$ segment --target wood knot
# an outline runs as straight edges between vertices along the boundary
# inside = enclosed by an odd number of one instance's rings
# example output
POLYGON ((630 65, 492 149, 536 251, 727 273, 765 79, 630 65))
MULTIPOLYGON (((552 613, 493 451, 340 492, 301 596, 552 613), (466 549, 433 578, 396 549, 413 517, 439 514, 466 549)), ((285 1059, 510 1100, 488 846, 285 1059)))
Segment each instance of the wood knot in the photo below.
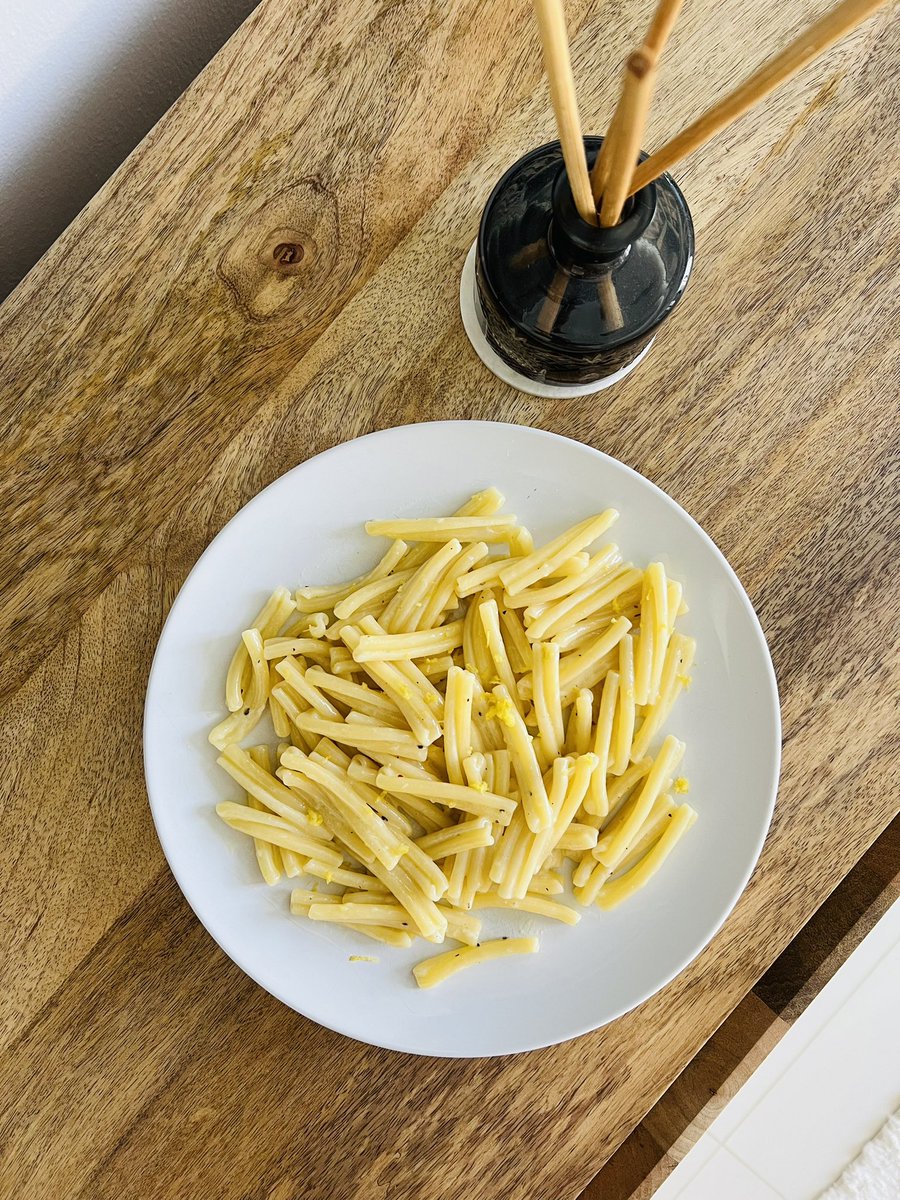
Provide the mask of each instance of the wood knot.
POLYGON ((271 253, 277 268, 285 273, 292 273, 299 268, 305 255, 305 251, 302 243, 292 242, 278 242, 271 253))
MULTIPOLYGON (((344 295, 358 258, 358 246, 346 242, 341 233, 346 224, 341 218, 336 195, 316 179, 304 179, 263 201, 247 219, 219 260, 218 273, 250 320, 263 321, 288 317, 302 324, 315 322, 344 295)), ((359 224, 351 221, 350 229, 359 224)))

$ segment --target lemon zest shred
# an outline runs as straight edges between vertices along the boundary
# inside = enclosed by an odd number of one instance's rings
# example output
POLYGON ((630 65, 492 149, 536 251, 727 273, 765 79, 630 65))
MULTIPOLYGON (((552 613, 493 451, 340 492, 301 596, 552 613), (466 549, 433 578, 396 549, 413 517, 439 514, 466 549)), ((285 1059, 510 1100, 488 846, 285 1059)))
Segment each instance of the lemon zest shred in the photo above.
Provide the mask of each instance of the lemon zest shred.
POLYGON ((488 704, 485 714, 486 719, 490 719, 494 718, 498 720, 504 725, 511 728, 515 726, 515 710, 512 701, 504 697, 494 697, 492 701, 488 704))

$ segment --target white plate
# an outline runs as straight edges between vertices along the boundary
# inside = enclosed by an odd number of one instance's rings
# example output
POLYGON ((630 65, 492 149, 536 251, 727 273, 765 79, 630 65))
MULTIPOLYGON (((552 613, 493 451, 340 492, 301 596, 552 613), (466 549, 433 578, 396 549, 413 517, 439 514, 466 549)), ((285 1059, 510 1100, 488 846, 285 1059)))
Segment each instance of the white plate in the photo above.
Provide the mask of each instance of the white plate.
POLYGON ((780 756, 780 720, 775 677, 763 634, 744 590, 714 543, 674 501, 630 468, 580 443, 521 426, 482 422, 444 422, 397 427, 341 445, 289 471, 245 506, 212 542, 192 571, 169 614, 153 663, 146 701, 143 756, 153 817, 166 857, 188 903, 224 951, 261 986, 311 1020, 368 1043, 415 1053, 461 1057, 505 1054, 545 1046, 597 1028, 636 1006, 666 984, 700 952, 730 912, 756 863, 772 814, 780 756), (206 733, 223 716, 223 678, 239 632, 276 585, 333 583, 368 569, 385 549, 361 532, 364 519, 449 513, 476 491, 493 483, 506 494, 509 506, 541 542, 582 517, 611 505, 622 513, 614 534, 626 556, 641 564, 659 558, 684 586, 690 612, 683 625, 699 642, 693 684, 679 702, 667 728, 688 743, 683 768, 700 819, 649 886, 612 912, 586 911, 576 928, 510 913, 486 914, 486 933, 537 932, 542 940, 540 954, 479 965, 428 991, 417 990, 409 967, 436 950, 420 942, 407 951, 377 945, 351 932, 289 916, 289 881, 271 888, 260 882, 251 843, 217 819, 213 806, 238 791, 217 765, 206 733), (378 964, 349 962, 353 953, 377 954, 378 964))

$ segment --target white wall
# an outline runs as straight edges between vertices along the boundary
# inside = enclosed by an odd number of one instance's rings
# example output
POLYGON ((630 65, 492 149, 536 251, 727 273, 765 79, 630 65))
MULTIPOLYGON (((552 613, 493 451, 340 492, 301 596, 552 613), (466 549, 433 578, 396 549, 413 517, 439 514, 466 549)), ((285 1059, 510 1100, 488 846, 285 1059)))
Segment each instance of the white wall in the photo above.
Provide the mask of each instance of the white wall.
POLYGON ((255 6, 258 0, 0 0, 0 298, 11 290, 255 6))

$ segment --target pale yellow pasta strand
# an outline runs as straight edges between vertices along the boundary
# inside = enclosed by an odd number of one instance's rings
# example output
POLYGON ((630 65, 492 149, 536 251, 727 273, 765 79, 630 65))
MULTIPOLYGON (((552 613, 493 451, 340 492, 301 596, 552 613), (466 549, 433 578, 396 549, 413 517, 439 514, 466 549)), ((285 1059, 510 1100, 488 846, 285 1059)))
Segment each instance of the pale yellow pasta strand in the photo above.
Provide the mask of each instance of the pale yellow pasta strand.
POLYGON ((677 617, 687 611, 684 601, 682 584, 668 578, 667 583, 667 613, 668 619, 667 624, 669 637, 671 637, 675 627, 677 617))
POLYGON ((268 699, 269 687, 269 671, 264 656, 264 644, 259 630, 251 628, 242 632, 241 638, 247 652, 250 666, 250 678, 246 693, 246 706, 252 708, 265 708, 268 699))
POLYGON ((486 690, 495 674, 494 667, 480 615, 480 606, 492 598, 491 592, 483 588, 469 605, 464 620, 463 643, 463 656, 465 668, 476 676, 481 687, 486 690))
POLYGON ((281 765, 277 771, 278 778, 286 786, 301 795, 309 806, 310 815, 314 812, 322 818, 324 827, 355 859, 369 867, 375 860, 375 856, 365 843, 359 839, 340 806, 328 792, 314 784, 304 776, 281 765))
POLYGON ((278 637, 267 639, 263 644, 263 654, 265 659, 269 661, 283 658, 287 656, 298 657, 310 657, 319 662, 325 663, 329 660, 330 646, 320 638, 305 637, 295 638, 278 637))
POLYGON ((560 680, 561 700, 563 707, 574 701, 575 696, 580 688, 594 686, 609 671, 605 664, 608 656, 632 627, 627 618, 621 617, 614 620, 607 630, 600 634, 594 642, 585 648, 566 655, 560 660, 560 680))
POLYGON ((368 925, 372 924, 387 927, 408 928, 411 922, 409 912, 399 904, 383 903, 358 904, 353 902, 337 904, 317 902, 310 905, 307 914, 311 920, 347 924, 368 925))
POLYGON ((445 679, 449 671, 450 667, 454 665, 454 661, 452 655, 443 655, 424 659, 419 665, 423 674, 432 683, 445 679))
POLYGON ((641 828, 632 846, 616 866, 616 876, 627 871, 638 862, 659 837, 677 806, 670 793, 663 793, 655 802, 647 819, 641 828))
POLYGON ((314 903, 327 903, 338 904, 342 903, 342 897, 335 893, 326 893, 299 888, 295 888, 291 891, 289 904, 291 913, 295 915, 307 915, 310 905, 314 903))
MULTIPOLYGON (((367 926, 359 926, 351 924, 346 927, 380 943, 399 948, 407 948, 413 944, 413 937, 405 930, 373 925, 367 926)), ((367 956, 352 955, 349 961, 368 961, 377 962, 377 959, 371 959, 367 956)))
MULTIPOLYGON (((585 891, 598 865, 597 861, 593 856, 593 851, 587 851, 582 856, 572 873, 573 894, 580 904, 593 903, 584 899, 585 891)), ((596 885, 598 892, 600 884, 596 885)), ((610 872, 607 868, 607 874, 606 878, 610 872)), ((596 892, 594 892, 594 898, 596 898, 596 892)))
POLYGON ((565 887, 562 877, 556 871, 549 870, 540 872, 532 878, 528 886, 528 894, 557 895, 564 893, 565 887))
POLYGON ((414 632, 421 612, 432 593, 438 580, 450 562, 458 556, 461 550, 461 543, 455 538, 451 538, 437 550, 435 554, 424 563, 401 588, 387 606, 382 614, 379 622, 386 633, 414 632))
POLYGON ((419 618, 416 625, 416 629, 428 629, 439 623, 443 613, 456 605, 456 590, 457 580, 488 555, 488 546, 482 542, 477 542, 465 547, 447 566, 419 614, 419 618))
POLYGON ((568 596, 590 582, 597 586, 621 560, 617 546, 609 544, 592 557, 584 553, 564 562, 557 573, 562 577, 552 584, 525 589, 512 596, 505 595, 504 600, 516 608, 525 608, 535 605, 546 605, 568 596))
POLYGON ((274 667, 270 667, 269 678, 269 709, 275 735, 279 738, 288 738, 290 734, 291 724, 288 716, 279 699, 271 692, 281 681, 281 677, 275 672, 274 667))
POLYGON ((380 620, 387 609, 389 602, 381 602, 362 607, 346 619, 335 619, 326 630, 325 636, 328 641, 336 644, 342 640, 346 629, 360 626, 363 620, 369 617, 380 620))
POLYGON ((549 643, 536 642, 532 646, 533 680, 533 699, 538 728, 543 746, 551 758, 556 758, 562 751, 565 734, 560 696, 559 676, 560 648, 549 643))
POLYGON ((651 680, 654 646, 654 630, 655 616, 649 574, 645 573, 642 584, 640 607, 640 629, 636 638, 635 653, 635 703, 642 706, 647 704, 651 680))
MULTIPOLYGON (((473 495, 452 515, 456 517, 487 517, 499 512, 505 502, 503 494, 494 486, 473 495)), ((435 552, 435 544, 422 542, 407 551, 402 566, 417 568, 435 552)))
POLYGON ((532 832, 538 832, 548 827, 552 818, 548 798, 533 746, 522 717, 512 700, 506 687, 501 684, 493 689, 493 694, 502 732, 516 776, 520 799, 527 825, 532 832))
POLYGON ((271 687, 271 698, 279 705, 289 721, 288 737, 295 743, 299 738, 301 746, 311 748, 315 740, 313 736, 300 731, 296 725, 296 721, 302 712, 308 711, 308 707, 301 697, 283 680, 271 687))
POLYGON ((652 741, 660 731, 668 718, 679 695, 689 681, 688 673, 692 665, 695 649, 695 640, 676 633, 670 640, 662 677, 659 697, 656 702, 645 711, 640 728, 634 738, 631 752, 633 757, 640 758, 646 754, 652 741))
MULTIPOLYGON (((467 888, 467 876, 471 859, 471 849, 464 846, 453 858, 449 874, 448 901, 462 908, 470 907, 469 897, 463 895, 468 891, 474 895, 475 887, 467 888)), ((466 756, 463 763, 463 768, 466 784, 476 790, 486 792, 487 787, 484 781, 485 756, 479 753, 466 756)))
MULTIPOLYGON (((423 692, 405 670, 406 664, 370 662, 364 665, 364 670, 383 690, 404 716, 418 744, 429 745, 441 736, 441 727, 423 692)), ((357 646, 362 636, 358 629, 347 628, 344 632, 345 641, 351 650, 357 646)), ((436 696, 440 697, 436 690, 432 689, 436 696)))
POLYGON ((531 668, 532 654, 531 644, 527 638, 521 617, 517 611, 501 602, 499 610, 500 623, 504 641, 511 666, 517 675, 531 668))
POLYGON ((487 562, 459 577, 456 582, 455 589, 457 597, 461 599, 471 596, 485 589, 490 589, 500 584, 500 569, 514 559, 509 555, 504 554, 492 558, 487 562))
POLYGON ((394 571, 390 575, 368 582, 345 598, 334 605, 334 616, 339 620, 349 619, 361 611, 368 611, 373 605, 382 603, 386 605, 393 597, 402 585, 406 583, 414 574, 412 569, 394 571))
POLYGON ((298 615, 277 633, 279 638, 292 639, 307 637, 321 639, 324 635, 329 622, 329 615, 325 610, 312 613, 303 613, 298 615))
MULTIPOLYGON (((395 663, 386 665, 396 668, 412 688, 420 694, 428 710, 439 715, 443 708, 443 696, 431 681, 424 675, 414 661, 399 660, 395 663)), ((374 617, 368 616, 359 621, 359 632, 364 635, 384 635, 386 631, 374 617)))
POLYGON ((685 748, 684 743, 670 735, 665 740, 640 790, 629 804, 620 826, 610 839, 607 847, 601 852, 598 844, 596 856, 607 865, 615 867, 631 844, 647 817, 657 797, 662 793, 683 755, 685 748))
POLYGON ((296 795, 277 778, 258 765, 246 751, 237 746, 228 746, 216 761, 243 789, 261 802, 265 809, 285 819, 306 834, 327 842, 331 835, 315 827, 307 815, 307 805, 299 800, 296 795))
MULTIPOLYGON (((262 877, 267 884, 272 885, 279 881, 284 864, 281 855, 280 848, 263 839, 254 838, 254 849, 257 862, 262 877)), ((247 752, 251 760, 262 769, 271 775, 271 757, 269 747, 264 745, 250 747, 247 752)), ((264 806, 249 792, 245 792, 248 807, 257 811, 264 810, 264 806)))
POLYGON ((533 937, 489 940, 474 947, 463 946, 458 949, 445 952, 416 964, 413 968, 413 973, 419 988, 430 988, 444 981, 459 970, 479 963, 506 956, 536 953, 539 947, 538 939, 533 937))
POLYGON ((492 597, 478 604, 478 613, 482 626, 497 681, 505 686, 510 695, 521 711, 521 703, 516 690, 516 678, 508 657, 500 628, 498 604, 496 598, 492 597))
POLYGON ((470 946, 478 946, 481 929, 481 921, 470 913, 449 907, 445 908, 442 904, 441 909, 447 918, 447 927, 446 936, 470 946))
POLYGON ((208 740, 216 749, 223 751, 227 748, 240 742, 251 734, 261 719, 265 710, 264 707, 252 708, 248 707, 238 712, 233 712, 211 730, 208 736, 208 740))
POLYGON ((633 609, 624 609, 618 613, 607 612, 601 615, 590 618, 571 627, 564 632, 553 636, 550 641, 559 646, 561 653, 580 649, 592 642, 596 635, 609 627, 617 616, 624 616, 633 621, 639 614, 636 604, 633 609))
POLYGON ((297 826, 269 812, 248 810, 247 805, 224 801, 216 805, 216 813, 226 824, 254 839, 261 839, 296 852, 307 858, 315 857, 326 862, 331 861, 338 867, 343 859, 340 852, 302 833, 297 826))
POLYGON ((598 833, 596 827, 573 821, 565 831, 557 844, 558 849, 567 852, 575 852, 579 854, 592 849, 597 845, 598 833))
POLYGON ((509 865, 503 875, 497 882, 497 892, 503 898, 509 899, 525 896, 532 879, 550 853, 581 803, 594 762, 592 755, 590 761, 586 759, 581 763, 576 788, 578 792, 577 802, 566 804, 575 772, 571 759, 559 757, 554 760, 551 770, 548 796, 552 817, 550 825, 544 831, 532 833, 526 829, 520 834, 521 852, 518 845, 509 856, 509 865))
POLYGON ((498 721, 492 716, 487 715, 492 710, 493 698, 486 694, 479 679, 475 676, 472 717, 473 733, 473 745, 476 734, 482 748, 487 754, 500 750, 505 751, 505 745, 498 721))
POLYGON ((646 884, 661 866, 679 840, 695 821, 698 814, 687 804, 676 808, 658 841, 638 863, 619 878, 604 885, 597 898, 598 905, 605 909, 613 908, 646 884))
POLYGON ((293 749, 287 749, 282 756, 283 766, 304 776, 330 795, 359 839, 388 870, 392 870, 406 851, 407 840, 388 828, 364 802, 350 779, 333 774, 325 765, 313 761, 306 755, 293 749))
POLYGON ((601 828, 606 828, 611 820, 617 815, 637 784, 649 774, 653 761, 651 757, 645 757, 631 764, 621 776, 607 780, 607 795, 609 803, 609 811, 601 824, 601 828))
MULTIPOLYGON (((385 901, 389 895, 383 885, 371 875, 345 868, 333 868, 315 859, 311 859, 306 863, 305 874, 346 888, 365 889, 372 900, 385 901)), ((326 893, 311 893, 315 898, 309 902, 313 903, 326 893)))
POLYGON ((577 692, 570 713, 564 750, 566 754, 577 755, 588 753, 591 749, 591 742, 593 695, 589 689, 583 688, 577 692))
POLYGON ((653 643, 646 703, 655 703, 658 698, 669 635, 668 598, 668 583, 663 565, 657 562, 649 564, 646 573, 649 583, 653 624, 653 643))
POLYGON ((499 887, 504 887, 511 874, 520 864, 530 842, 528 828, 521 805, 517 805, 511 819, 499 838, 495 838, 494 852, 491 858, 488 869, 488 879, 499 887))
POLYGON ((346 771, 349 767, 352 757, 344 751, 327 737, 321 737, 310 754, 314 761, 322 760, 335 765, 346 771))
POLYGON ((579 523, 538 549, 501 569, 500 576, 506 591, 512 596, 536 582, 549 576, 564 562, 596 540, 614 522, 618 515, 615 509, 609 509, 604 512, 579 523))
MULTIPOLYGON (((496 820, 491 825, 491 840, 490 844, 474 848, 470 852, 466 870, 465 883, 460 896, 460 906, 470 910, 475 895, 479 892, 489 890, 490 884, 487 872, 493 846, 501 835, 503 827, 496 820)), ((508 772, 505 781, 507 791, 497 791, 498 776, 495 760, 492 753, 473 755, 463 762, 467 780, 473 786, 477 784, 496 794, 507 794, 508 786, 508 772)))
POLYGON ((331 587, 300 587, 295 594, 294 601, 298 612, 313 612, 317 610, 333 610, 334 606, 370 582, 388 576, 397 568, 409 548, 400 540, 395 540, 381 559, 372 570, 344 584, 331 587))
POLYGON ((474 678, 469 672, 454 666, 448 671, 443 723, 445 762, 448 782, 461 785, 465 782, 463 759, 471 753, 471 727, 474 678))
POLYGON ((634 643, 631 635, 625 635, 618 644, 619 658, 618 664, 619 686, 611 740, 610 759, 607 770, 610 775, 620 776, 624 774, 630 761, 635 722, 634 669, 634 643))
POLYGON ((300 660, 287 656, 276 663, 276 670, 283 678, 316 714, 326 719, 341 720, 341 713, 306 677, 307 668, 300 660))
POLYGON ((416 840, 422 850, 436 861, 462 852, 493 845, 492 824, 489 818, 479 817, 462 821, 455 825, 424 835, 416 840))
MULTIPOLYGON (((376 814, 384 820, 387 827, 404 839, 412 837, 412 824, 401 814, 384 793, 379 793, 375 787, 349 774, 350 759, 338 751, 342 760, 336 761, 321 754, 316 749, 310 756, 311 761, 321 763, 339 777, 346 777, 363 802, 373 809, 376 814)), ((435 875, 432 880, 439 886, 440 882, 435 875)))
POLYGON ((400 538, 413 542, 446 542, 452 540, 471 542, 483 541, 489 543, 506 541, 518 521, 514 514, 495 514, 489 517, 450 517, 373 520, 365 522, 365 530, 370 536, 400 538))
POLYGON ((382 790, 399 795, 415 795, 436 801, 448 808, 461 810, 475 816, 486 816, 508 824, 514 806, 508 797, 477 791, 466 786, 395 775, 382 771, 377 778, 377 784, 382 790))
POLYGON ((378 718, 382 724, 393 725, 403 720, 402 715, 395 704, 387 695, 368 686, 339 677, 316 667, 309 667, 306 673, 307 681, 320 690, 328 693, 350 708, 378 718))
POLYGON ((386 753, 407 757, 423 763, 427 753, 423 743, 417 743, 414 733, 392 727, 373 726, 364 722, 363 714, 355 714, 360 722, 338 720, 332 721, 322 718, 310 711, 301 713, 296 719, 297 728, 306 733, 329 737, 341 744, 363 752, 369 748, 376 749, 381 748, 386 753))
POLYGON ((477 895, 472 903, 475 909, 496 908, 512 909, 550 918, 569 925, 576 925, 581 919, 579 912, 564 904, 538 895, 527 895, 519 898, 505 899, 494 893, 477 895))
POLYGON ((380 879, 409 914, 422 936, 432 941, 442 942, 447 929, 447 920, 445 915, 411 878, 403 861, 394 869, 388 869, 376 859, 369 867, 373 875, 380 879))
MULTIPOLYGON (((225 695, 226 706, 230 712, 236 712, 246 707, 245 692, 250 680, 250 663, 245 644, 241 641, 234 653, 226 675, 225 695)), ((294 608, 294 602, 286 588, 280 587, 273 592, 249 627, 258 630, 263 639, 274 636, 283 625, 294 608)))
POLYGON ((510 534, 508 541, 511 556, 522 557, 532 552, 534 548, 534 540, 530 531, 525 526, 517 526, 510 534))
POLYGON ((608 581, 597 584, 593 582, 578 589, 569 596, 549 606, 534 606, 525 610, 526 629, 530 639, 550 638, 563 632, 571 626, 582 622, 604 608, 612 606, 641 582, 643 572, 629 565, 622 565, 608 581))
POLYGON ((592 777, 589 790, 585 800, 585 809, 590 814, 603 818, 609 810, 609 800, 607 792, 607 778, 613 722, 619 687, 619 674, 611 671, 607 675, 603 685, 594 738, 593 751, 598 761, 598 766, 592 777))
POLYGON ((576 759, 560 801, 555 805, 552 825, 540 841, 536 841, 524 866, 523 875, 519 882, 519 894, 523 894, 523 884, 527 888, 538 871, 548 870, 556 854, 559 842, 583 803, 590 781, 598 766, 596 756, 588 753, 576 759))
POLYGON ((463 620, 457 620, 435 628, 419 630, 406 633, 394 633, 382 635, 363 635, 353 651, 354 660, 363 664, 369 661, 401 661, 413 658, 422 658, 431 655, 449 653, 462 646, 463 620))

